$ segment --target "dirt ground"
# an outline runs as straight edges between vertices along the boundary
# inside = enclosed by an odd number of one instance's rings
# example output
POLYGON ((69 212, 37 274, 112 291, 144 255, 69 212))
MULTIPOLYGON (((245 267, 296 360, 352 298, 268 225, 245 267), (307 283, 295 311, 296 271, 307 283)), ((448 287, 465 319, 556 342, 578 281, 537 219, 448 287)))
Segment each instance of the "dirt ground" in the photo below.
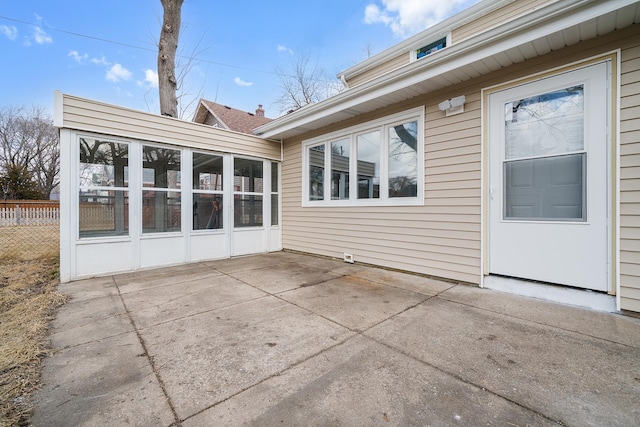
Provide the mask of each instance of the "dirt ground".
POLYGON ((59 261, 57 257, 52 257, 30 260, 4 256, 0 260, 0 426, 28 425, 32 408, 30 401, 31 395, 38 387, 42 358, 48 354, 49 346, 47 331, 55 309, 66 301, 66 297, 56 291, 59 275, 59 261))

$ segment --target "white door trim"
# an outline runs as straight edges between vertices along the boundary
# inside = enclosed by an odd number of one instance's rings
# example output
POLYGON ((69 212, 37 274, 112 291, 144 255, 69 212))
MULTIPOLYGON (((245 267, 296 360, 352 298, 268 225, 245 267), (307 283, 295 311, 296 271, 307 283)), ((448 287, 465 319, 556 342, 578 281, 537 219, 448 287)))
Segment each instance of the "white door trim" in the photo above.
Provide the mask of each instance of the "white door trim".
POLYGON ((619 151, 618 147, 619 135, 618 115, 619 107, 619 90, 620 50, 614 50, 601 55, 551 69, 538 73, 482 89, 481 94, 481 134, 483 139, 481 147, 482 168, 481 179, 481 251, 480 258, 481 266, 479 283, 481 287, 485 286, 484 279, 489 275, 489 246, 488 242, 489 234, 489 169, 488 102, 490 94, 565 72, 582 68, 598 63, 605 62, 609 64, 608 92, 607 99, 610 103, 607 113, 609 117, 607 135, 609 142, 607 149, 608 182, 606 190, 608 195, 608 234, 607 239, 609 264, 607 292, 612 295, 617 295, 616 304, 619 308, 619 210, 617 206, 619 198, 619 151))

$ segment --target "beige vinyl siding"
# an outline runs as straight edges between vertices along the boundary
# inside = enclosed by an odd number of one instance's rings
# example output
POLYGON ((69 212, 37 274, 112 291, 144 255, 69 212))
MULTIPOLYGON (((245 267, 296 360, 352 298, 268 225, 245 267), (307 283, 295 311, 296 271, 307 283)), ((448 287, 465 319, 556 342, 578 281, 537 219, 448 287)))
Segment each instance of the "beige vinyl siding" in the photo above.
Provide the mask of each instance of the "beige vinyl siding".
POLYGON ((409 271, 471 283, 478 284, 480 276, 481 226, 480 193, 480 92, 470 97, 467 112, 455 118, 455 125, 434 105, 427 106, 425 134, 425 206, 325 207, 301 207, 302 188, 301 183, 301 140, 285 142, 283 169, 283 248, 341 258, 344 252, 353 254, 356 261, 409 271), (451 125, 457 129, 451 132, 451 125))
POLYGON ((451 37, 452 44, 454 44, 484 32, 500 24, 505 23, 518 17, 526 14, 543 5, 555 2, 557 0, 516 0, 471 22, 453 30, 451 37))
POLYGON ((149 113, 132 110, 75 97, 63 94, 63 114, 61 127, 81 131, 87 131, 122 137, 208 150, 259 157, 274 160, 280 160, 281 150, 279 142, 267 141, 257 137, 192 122, 169 118, 149 113))
POLYGON ((353 87, 399 68, 410 63, 409 51, 403 52, 381 64, 360 74, 354 76, 347 80, 349 87, 353 87))
POLYGON ((622 50, 621 71, 620 122, 620 301, 622 309, 636 311, 640 311, 640 39, 634 45, 622 50))

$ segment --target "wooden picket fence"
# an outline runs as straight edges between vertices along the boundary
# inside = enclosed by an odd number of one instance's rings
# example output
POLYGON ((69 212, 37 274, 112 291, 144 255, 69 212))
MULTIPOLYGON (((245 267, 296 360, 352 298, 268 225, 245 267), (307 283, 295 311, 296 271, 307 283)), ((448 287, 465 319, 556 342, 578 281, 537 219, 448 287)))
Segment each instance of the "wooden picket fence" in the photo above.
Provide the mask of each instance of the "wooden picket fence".
POLYGON ((6 207, 0 208, 0 226, 23 226, 46 225, 58 225, 60 220, 59 207, 22 207, 18 204, 13 207, 6 207))

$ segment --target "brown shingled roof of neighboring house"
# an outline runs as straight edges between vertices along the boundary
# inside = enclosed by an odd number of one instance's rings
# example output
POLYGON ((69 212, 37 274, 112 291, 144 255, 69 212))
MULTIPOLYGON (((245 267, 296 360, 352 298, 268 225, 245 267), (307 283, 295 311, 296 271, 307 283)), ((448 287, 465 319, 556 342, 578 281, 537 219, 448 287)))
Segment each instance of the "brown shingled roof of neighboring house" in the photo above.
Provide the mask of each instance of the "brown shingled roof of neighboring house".
POLYGON ((201 99, 193 119, 194 122, 216 126, 238 132, 249 134, 253 134, 254 129, 273 120, 264 116, 264 111, 260 104, 255 113, 244 111, 213 102, 201 99))

